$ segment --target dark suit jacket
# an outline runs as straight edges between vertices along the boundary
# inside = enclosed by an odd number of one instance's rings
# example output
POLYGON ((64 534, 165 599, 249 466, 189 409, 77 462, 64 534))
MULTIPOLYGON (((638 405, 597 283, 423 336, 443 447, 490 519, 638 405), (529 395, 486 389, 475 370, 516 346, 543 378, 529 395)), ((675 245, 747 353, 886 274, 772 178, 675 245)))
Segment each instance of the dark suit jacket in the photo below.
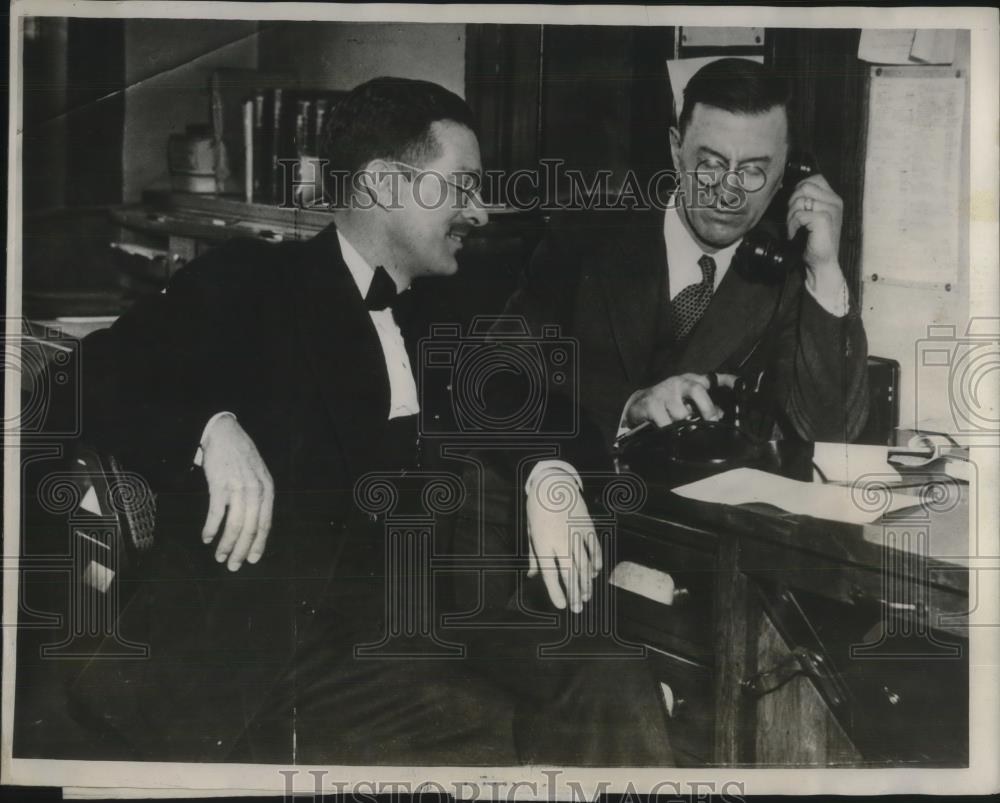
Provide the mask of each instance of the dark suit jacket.
POLYGON ((671 346, 667 336, 669 299, 662 211, 635 213, 577 214, 553 230, 536 251, 521 289, 511 298, 505 313, 525 316, 532 328, 554 322, 578 341, 580 366, 579 403, 600 429, 607 445, 614 439, 624 405, 633 392, 680 373, 730 372, 749 376, 766 367, 777 402, 786 419, 786 436, 814 440, 848 441, 857 436, 866 421, 869 400, 866 369, 867 345, 856 303, 841 320, 827 313, 804 288, 802 270, 792 270, 783 286, 749 282, 731 265, 704 316, 682 348, 671 346), (774 339, 764 335, 774 325, 774 339))
MULTIPOLYGON (((120 618, 120 636, 152 647, 149 661, 94 660, 76 685, 74 695, 83 715, 122 734, 142 759, 223 760, 291 658, 296 643, 324 605, 346 622, 366 615, 367 588, 351 553, 367 549, 352 497, 354 481, 373 467, 373 445, 381 442, 389 411, 389 383, 377 333, 339 250, 333 225, 311 240, 270 245, 254 241, 234 241, 210 252, 179 271, 166 292, 138 303, 109 330, 93 335, 82 344, 86 437, 121 458, 125 466, 146 476, 158 493, 158 536, 142 582, 120 618), (214 412, 231 410, 257 446, 275 481, 274 521, 264 560, 232 574, 213 560, 213 548, 201 543, 200 532, 208 506, 203 471, 191 464, 203 428, 214 412)), ((104 649, 113 651, 116 639, 108 639, 104 649)), ((358 622, 359 631, 379 624, 358 622)))

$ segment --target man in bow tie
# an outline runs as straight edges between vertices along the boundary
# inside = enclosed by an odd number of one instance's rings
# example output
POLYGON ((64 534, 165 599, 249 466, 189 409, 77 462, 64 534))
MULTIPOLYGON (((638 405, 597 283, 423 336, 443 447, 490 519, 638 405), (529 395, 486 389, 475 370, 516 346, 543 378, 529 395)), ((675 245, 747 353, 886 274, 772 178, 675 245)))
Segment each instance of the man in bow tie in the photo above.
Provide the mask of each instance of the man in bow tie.
POLYGON ((151 648, 149 661, 125 661, 105 655, 89 664, 73 688, 75 709, 99 732, 122 743, 121 758, 335 764, 516 765, 511 706, 503 695, 462 671, 461 662, 355 657, 356 645, 377 644, 385 631, 385 518, 361 511, 353 495, 357 481, 370 472, 418 473, 427 466, 415 423, 420 406, 403 313, 414 279, 453 274, 466 235, 488 219, 473 185, 482 168, 471 112, 459 96, 428 82, 383 77, 357 87, 333 111, 323 145, 334 208, 331 225, 309 241, 274 244, 236 239, 209 252, 177 272, 164 293, 139 302, 110 328, 83 341, 85 436, 146 477, 158 495, 156 542, 117 631, 151 648))

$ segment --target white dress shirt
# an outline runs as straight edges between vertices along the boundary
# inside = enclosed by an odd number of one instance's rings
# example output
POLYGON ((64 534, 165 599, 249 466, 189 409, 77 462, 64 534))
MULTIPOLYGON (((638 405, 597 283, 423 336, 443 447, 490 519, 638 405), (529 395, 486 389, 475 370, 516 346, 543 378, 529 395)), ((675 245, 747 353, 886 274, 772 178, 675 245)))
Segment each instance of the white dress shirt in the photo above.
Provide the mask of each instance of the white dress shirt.
MULTIPOLYGON (((681 213, 672 202, 666 210, 663 227, 667 260, 670 301, 673 301, 680 292, 692 284, 699 284, 703 279, 699 261, 706 253, 689 232, 680 217, 681 213)), ((732 244, 711 254, 707 254, 715 261, 716 266, 713 291, 717 290, 729 269, 735 251, 742 242, 742 238, 732 244)))
MULTIPOLYGON (((378 311, 369 311, 382 347, 390 386, 390 404, 389 419, 417 414, 420 409, 416 384, 402 335, 390 308, 378 311)), ((343 258, 363 299, 366 295, 374 276, 374 270, 338 230, 337 234, 343 258)))

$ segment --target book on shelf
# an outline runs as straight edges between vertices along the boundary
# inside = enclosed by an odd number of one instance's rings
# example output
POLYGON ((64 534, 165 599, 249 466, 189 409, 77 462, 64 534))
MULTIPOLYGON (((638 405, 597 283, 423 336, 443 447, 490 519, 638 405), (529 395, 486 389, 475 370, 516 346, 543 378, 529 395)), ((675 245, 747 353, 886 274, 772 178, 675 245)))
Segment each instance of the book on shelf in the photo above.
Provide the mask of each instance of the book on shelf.
POLYGON ((221 68, 212 73, 210 117, 217 151, 222 157, 216 164, 216 192, 240 197, 251 202, 273 205, 307 205, 318 200, 316 187, 307 186, 312 178, 320 179, 317 163, 324 125, 332 109, 346 92, 306 86, 293 75, 264 73, 251 69, 221 68))
POLYGON ((273 90, 271 97, 273 129, 267 134, 270 153, 270 172, 267 183, 272 192, 262 202, 286 206, 303 206, 319 200, 317 186, 311 186, 314 179, 320 181, 318 158, 323 125, 330 111, 345 93, 338 91, 293 87, 273 90))

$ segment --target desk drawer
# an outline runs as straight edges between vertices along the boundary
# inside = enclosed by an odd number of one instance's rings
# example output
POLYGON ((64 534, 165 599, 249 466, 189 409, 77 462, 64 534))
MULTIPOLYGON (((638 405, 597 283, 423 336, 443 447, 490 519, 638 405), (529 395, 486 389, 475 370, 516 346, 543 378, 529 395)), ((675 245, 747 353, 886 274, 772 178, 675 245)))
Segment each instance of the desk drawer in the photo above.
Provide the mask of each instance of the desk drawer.
POLYGON ((668 684, 673 694, 673 707, 669 717, 669 738, 679 766, 699 766, 711 762, 714 726, 714 712, 712 675, 710 671, 687 662, 673 655, 656 650, 650 650, 650 659, 657 682, 668 684))
POLYGON ((656 536, 633 530, 619 532, 616 560, 620 563, 626 561, 671 575, 674 588, 673 603, 668 605, 645 597, 631 588, 618 594, 618 611, 626 630, 633 630, 648 644, 704 662, 709 662, 713 645, 713 595, 716 572, 714 554, 656 536))
POLYGON ((866 761, 925 766, 965 766, 968 761, 968 707, 969 701, 968 640, 926 628, 927 623, 907 616, 898 617, 878 607, 845 604, 838 600, 805 592, 792 592, 796 603, 822 645, 845 690, 845 709, 841 714, 849 736, 866 761))
POLYGON ((906 609, 912 609, 910 616, 922 623, 927 623, 959 637, 965 636, 969 606, 968 593, 956 586, 955 573, 962 570, 921 565, 924 558, 897 552, 887 553, 891 563, 884 557, 882 566, 862 566, 835 561, 812 552, 798 551, 760 542, 746 542, 740 558, 740 570, 765 582, 782 584, 796 592, 804 592, 845 606, 850 610, 869 609, 877 614, 905 613, 906 609))

